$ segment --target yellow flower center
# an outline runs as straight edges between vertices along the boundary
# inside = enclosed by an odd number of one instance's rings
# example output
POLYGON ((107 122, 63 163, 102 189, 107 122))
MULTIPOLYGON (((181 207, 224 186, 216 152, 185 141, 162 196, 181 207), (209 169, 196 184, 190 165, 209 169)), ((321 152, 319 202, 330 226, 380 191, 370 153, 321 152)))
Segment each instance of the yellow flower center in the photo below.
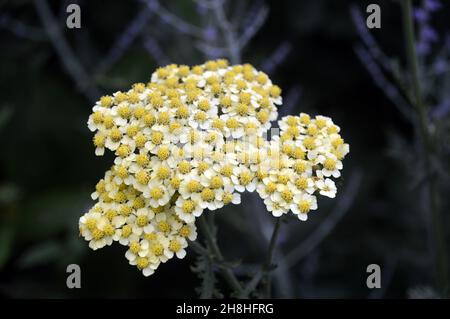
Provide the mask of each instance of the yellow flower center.
POLYGON ((250 172, 246 171, 239 173, 239 180, 240 184, 244 186, 248 185, 251 181, 253 177, 250 172))
POLYGON ((95 228, 95 229, 91 231, 92 236, 94 240, 99 240, 103 238, 105 234, 104 233, 103 231, 97 228, 95 228))
POLYGON ((131 207, 127 206, 128 205, 123 205, 120 210, 121 215, 125 216, 129 216, 130 215, 132 211, 131 207))
POLYGON ((122 227, 122 236, 123 238, 127 238, 131 235, 132 231, 132 227, 130 225, 126 225, 122 227))
POLYGON ((181 235, 179 236, 188 237, 190 235, 191 231, 191 229, 189 228, 190 227, 185 225, 181 227, 178 232, 181 235))
POLYGON ((256 114, 256 118, 263 124, 265 124, 269 119, 269 114, 266 110, 262 110, 260 111, 256 114))
POLYGON ((239 96, 239 99, 240 103, 245 104, 249 104, 251 99, 251 97, 250 93, 246 92, 241 92, 239 96))
POLYGON ((169 250, 173 251, 174 252, 178 252, 182 247, 180 242, 175 239, 173 240, 171 240, 169 244, 169 250))
POLYGON ((136 261, 136 266, 141 270, 146 268, 147 266, 148 268, 149 263, 148 258, 144 257, 138 257, 136 261))
POLYGON ((303 146, 304 144, 305 148, 309 149, 313 149, 315 146, 315 139, 312 137, 308 137, 310 136, 306 137, 303 141, 303 146))
POLYGON ((295 162, 293 166, 294 170, 298 173, 302 173, 306 171, 306 164, 302 161, 298 161, 296 162, 295 162))
POLYGON ((281 90, 277 85, 273 85, 270 89, 270 95, 275 98, 280 96, 281 92, 281 90))
POLYGON ((184 212, 189 214, 193 212, 195 208, 195 203, 191 200, 187 200, 183 202, 182 207, 182 208, 184 212))
POLYGON ((157 131, 153 131, 151 134, 151 139, 152 143, 156 145, 160 145, 162 142, 164 136, 162 132, 157 131))
POLYGON ((155 116, 152 114, 146 114, 143 119, 144 119, 144 123, 148 126, 150 127, 154 125, 156 121, 155 116))
POLYGON ((207 119, 207 114, 205 112, 201 111, 200 111, 196 113, 194 118, 196 121, 203 122, 207 119))
POLYGON ((106 236, 110 236, 114 235, 115 231, 115 229, 111 224, 107 224, 104 228, 104 230, 103 230, 106 236))
POLYGON ((285 185, 287 184, 289 180, 289 176, 287 175, 280 174, 277 179, 279 183, 285 185))
POLYGON ((332 140, 332 145, 334 148, 338 148, 339 146, 344 144, 344 140, 341 138, 336 138, 332 140))
POLYGON ((226 122, 226 126, 231 129, 235 129, 239 127, 239 123, 237 119, 233 118, 229 118, 226 122))
POLYGON ((249 110, 249 105, 247 104, 241 103, 240 102, 237 106, 236 110, 239 115, 243 116, 248 114, 249 110))
POLYGON ((164 251, 164 246, 163 248, 162 244, 158 243, 154 243, 151 247, 151 250, 153 254, 157 256, 161 256, 162 255, 164 251))
POLYGON ((100 100, 100 105, 104 107, 110 107, 112 105, 113 101, 112 97, 110 96, 102 96, 100 100))
POLYGON ((326 125, 326 120, 322 118, 318 118, 320 119, 316 119, 316 124, 318 128, 324 128, 326 125))
POLYGON ((233 166, 229 165, 226 165, 221 168, 220 173, 226 177, 230 177, 232 175, 233 171, 233 166))
POLYGON ((122 138, 122 134, 119 129, 115 127, 111 129, 110 134, 111 139, 115 142, 117 142, 122 138))
POLYGON ((131 151, 128 145, 120 145, 117 150, 117 155, 123 158, 129 155, 131 151))
POLYGON ((208 111, 210 108, 210 104, 208 100, 204 99, 204 100, 199 101, 198 105, 199 109, 201 109, 203 111, 208 111))
POLYGON ((167 112, 160 112, 158 118, 158 123, 162 125, 168 125, 170 122, 170 114, 167 112))
POLYGON ((126 106, 128 105, 124 105, 120 107, 119 106, 118 112, 119 116, 125 119, 128 119, 131 115, 132 112, 131 111, 130 107, 126 106))
POLYGON ((148 221, 148 217, 145 215, 139 215, 136 219, 136 223, 139 227, 143 227, 147 225, 149 220, 148 221))
POLYGON ((137 254, 139 252, 140 248, 140 247, 139 243, 135 242, 132 242, 129 247, 131 252, 135 254, 137 254))
POLYGON ((186 161, 183 161, 178 164, 178 169, 180 173, 185 174, 189 173, 191 171, 191 167, 190 163, 186 161))
POLYGON ((141 133, 138 133, 135 138, 135 142, 137 147, 140 148, 144 147, 146 142, 147 142, 147 140, 146 136, 141 133))
POLYGON ((220 103, 223 107, 227 108, 231 106, 232 102, 231 98, 228 96, 224 96, 220 99, 220 103))
POLYGON ((153 188, 152 188, 150 192, 150 197, 155 200, 158 200, 162 198, 164 194, 163 190, 161 188, 157 187, 153 188))
POLYGON ((222 200, 225 205, 230 203, 231 202, 233 198, 233 194, 228 192, 227 192, 223 194, 223 196, 222 200))
POLYGON ((324 162, 323 165, 325 169, 330 170, 335 170, 336 168, 336 162, 335 160, 331 158, 327 158, 324 162))
POLYGON ((194 193, 199 191, 201 189, 201 185, 198 181, 194 180, 190 180, 187 185, 187 189, 190 193, 194 193))
POLYGON ((185 118, 189 117, 189 109, 186 105, 182 105, 178 107, 176 115, 181 118, 185 119, 185 118))
POLYGON ((149 159, 147 155, 145 154, 140 154, 136 156, 136 161, 138 165, 142 166, 142 167, 147 165, 149 163, 149 159))
POLYGON ((95 146, 100 148, 104 147, 105 143, 105 136, 101 133, 97 133, 94 137, 93 141, 95 146))
POLYGON ((160 221, 158 224, 158 228, 160 231, 165 233, 170 231, 171 229, 171 228, 170 224, 166 221, 160 221))
POLYGON ((303 114, 300 115, 300 122, 305 125, 308 125, 309 124, 311 120, 309 115, 303 113, 303 114))
POLYGON ((312 136, 313 136, 317 135, 319 131, 318 130, 317 126, 313 124, 309 124, 307 129, 307 133, 312 136))
POLYGON ((175 176, 176 177, 174 177, 170 180, 170 184, 171 184, 173 188, 178 189, 180 185, 181 181, 180 178, 179 178, 175 176))
POLYGON ((210 187, 214 189, 217 189, 222 187, 223 186, 223 182, 222 178, 218 176, 215 176, 211 178, 210 187))
POLYGON ((266 186, 266 188, 265 189, 268 194, 270 194, 274 193, 277 187, 275 183, 271 182, 269 182, 266 186))
POLYGON ((198 172, 201 174, 205 172, 208 168, 209 167, 208 163, 204 162, 200 162, 198 165, 198 172))
POLYGON ((145 207, 145 201, 144 199, 140 197, 136 197, 133 201, 132 205, 134 209, 140 209, 145 207))
POLYGON ((291 202, 293 198, 293 194, 290 190, 286 189, 282 191, 281 192, 280 194, 283 200, 289 203, 290 202, 291 202))
POLYGON ((99 124, 103 122, 103 113, 99 112, 101 111, 97 111, 92 114, 92 119, 95 124, 99 124))
POLYGON ((209 188, 205 188, 201 193, 201 198, 205 201, 210 201, 214 200, 215 196, 215 194, 213 190, 209 188))
POLYGON ((309 201, 305 200, 301 200, 298 204, 298 207, 301 213, 308 213, 310 211, 311 205, 309 201))
POLYGON ((162 161, 167 159, 170 155, 170 151, 168 146, 162 146, 158 149, 157 154, 158 158, 162 161))
POLYGON ((298 186, 296 187, 303 190, 307 188, 308 186, 308 181, 306 177, 300 177, 295 181, 295 185, 298 186))
POLYGON ((108 210, 105 214, 105 215, 110 221, 115 217, 117 216, 117 212, 115 210, 112 209, 108 210))
POLYGON ((93 231, 96 227, 96 223, 97 225, 96 219, 92 218, 88 218, 85 223, 87 228, 91 231, 93 231))
POLYGON ((138 172, 137 171, 135 178, 136 176, 136 179, 140 184, 147 185, 150 179, 149 175, 146 171, 142 170, 138 172))
POLYGON ((154 241, 157 237, 156 233, 152 232, 150 233, 145 233, 144 238, 149 241, 154 241))

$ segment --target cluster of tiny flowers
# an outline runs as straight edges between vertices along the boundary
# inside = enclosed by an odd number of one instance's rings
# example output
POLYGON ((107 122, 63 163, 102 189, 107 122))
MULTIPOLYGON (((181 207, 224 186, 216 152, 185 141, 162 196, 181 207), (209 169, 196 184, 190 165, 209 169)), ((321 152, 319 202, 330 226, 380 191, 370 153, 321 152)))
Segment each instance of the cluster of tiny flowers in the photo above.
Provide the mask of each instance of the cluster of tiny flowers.
POLYGON ((277 117, 276 104, 281 104, 281 89, 272 84, 267 75, 254 69, 251 65, 228 66, 227 60, 217 60, 193 67, 172 65, 155 70, 149 83, 136 83, 130 90, 103 97, 97 102, 88 121, 88 128, 96 134, 93 139, 96 155, 103 155, 106 148, 116 154, 114 164, 97 185, 92 197, 97 202, 79 221, 80 234, 87 240, 92 249, 101 248, 115 241, 128 247, 126 258, 146 275, 151 275, 158 266, 174 256, 184 258, 188 240, 196 240, 195 219, 201 215, 206 208, 211 211, 229 204, 240 204, 240 191, 256 189, 255 167, 250 160, 266 143, 263 136, 277 117), (254 137, 249 150, 247 139, 250 135, 254 137))
POLYGON ((137 266, 146 276, 151 275, 160 264, 173 257, 184 258, 188 240, 196 240, 195 220, 206 210, 214 211, 228 204, 240 204, 240 193, 257 191, 273 215, 278 217, 292 210, 301 220, 305 220, 308 212, 317 208, 315 193, 334 198, 337 189, 330 177, 339 177, 343 158, 348 152, 348 146, 339 135, 339 129, 329 118, 318 116, 313 120, 306 114, 286 117, 279 121, 280 135, 267 141, 266 134, 278 116, 277 105, 282 105, 281 89, 272 83, 266 74, 255 69, 250 64, 229 66, 227 60, 216 60, 192 67, 181 65, 168 65, 153 72, 150 83, 136 83, 126 92, 117 92, 110 96, 103 96, 96 104, 88 121, 88 128, 95 133, 93 140, 96 155, 102 156, 106 148, 115 154, 114 164, 97 185, 92 197, 97 203, 80 218, 79 226, 81 234, 94 250, 116 242, 129 247, 125 255, 130 264, 137 266))
POLYGON ((286 116, 279 121, 280 135, 273 137, 269 143, 268 150, 268 156, 261 166, 262 170, 268 174, 257 185, 257 191, 264 200, 266 207, 276 217, 281 216, 291 210, 300 220, 307 221, 307 214, 312 210, 317 209, 317 201, 316 194, 334 198, 337 191, 335 182, 331 179, 340 177, 340 171, 343 167, 341 160, 349 153, 349 145, 345 143, 339 134, 340 128, 334 124, 330 118, 322 116, 317 116, 313 119, 308 115, 304 113, 299 116, 286 116))

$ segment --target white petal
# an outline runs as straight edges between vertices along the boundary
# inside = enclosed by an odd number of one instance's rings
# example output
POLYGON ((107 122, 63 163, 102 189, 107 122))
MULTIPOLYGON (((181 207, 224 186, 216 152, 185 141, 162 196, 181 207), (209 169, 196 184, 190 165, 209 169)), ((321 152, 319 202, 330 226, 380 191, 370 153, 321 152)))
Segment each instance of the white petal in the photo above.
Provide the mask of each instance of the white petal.
POLYGON ((179 250, 177 253, 176 251, 176 255, 179 259, 183 259, 186 255, 186 251, 183 249, 179 250))

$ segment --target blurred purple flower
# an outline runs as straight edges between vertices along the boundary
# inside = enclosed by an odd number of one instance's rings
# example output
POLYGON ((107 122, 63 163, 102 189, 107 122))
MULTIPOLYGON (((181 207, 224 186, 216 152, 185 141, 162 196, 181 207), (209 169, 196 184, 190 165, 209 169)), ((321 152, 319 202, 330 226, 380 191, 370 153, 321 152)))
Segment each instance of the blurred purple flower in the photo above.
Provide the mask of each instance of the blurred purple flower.
POLYGON ((199 2, 196 2, 196 6, 195 7, 197 14, 200 14, 198 15, 203 16, 207 14, 208 12, 208 7, 206 7, 203 3, 199 2))
POLYGON ((439 10, 442 6, 439 0, 425 0, 424 3, 424 5, 425 9, 431 11, 431 12, 439 10))
POLYGON ((446 99, 444 100, 434 107, 432 108, 431 115, 434 118, 442 118, 449 114, 450 108, 450 99, 446 99))
POLYGON ((421 41, 419 41, 416 45, 417 54, 422 57, 427 55, 430 53, 431 49, 430 43, 421 41))
POLYGON ((414 16, 417 22, 418 21, 419 23, 423 23, 427 21, 428 21, 429 16, 428 11, 427 11, 422 8, 416 8, 414 11, 414 16))
POLYGON ((211 25, 208 25, 203 31, 205 40, 208 41, 212 41, 216 39, 217 39, 217 31, 215 27, 211 25))
POLYGON ((448 64, 446 60, 442 58, 439 58, 438 60, 437 58, 433 64, 433 70, 436 74, 440 74, 445 73, 448 69, 448 64))
POLYGON ((423 41, 428 42, 437 42, 439 38, 439 37, 436 31, 432 27, 428 25, 424 25, 421 29, 420 32, 420 36, 423 41))

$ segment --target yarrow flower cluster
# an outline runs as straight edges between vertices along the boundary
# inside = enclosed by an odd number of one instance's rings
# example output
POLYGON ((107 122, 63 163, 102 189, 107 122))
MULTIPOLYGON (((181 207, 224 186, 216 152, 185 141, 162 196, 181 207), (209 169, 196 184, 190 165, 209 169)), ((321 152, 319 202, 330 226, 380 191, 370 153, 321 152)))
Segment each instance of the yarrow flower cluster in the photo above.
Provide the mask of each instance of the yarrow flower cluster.
POLYGON ((152 274, 160 264, 175 256, 183 258, 189 240, 195 240, 197 235, 195 221, 206 209, 212 211, 229 204, 240 204, 240 192, 256 190, 274 216, 279 217, 290 210, 302 220, 306 220, 309 211, 317 208, 316 193, 333 198, 337 190, 331 177, 339 177, 343 159, 350 149, 339 135, 339 128, 328 118, 320 116, 312 119, 306 114, 285 117, 278 122, 282 133, 268 141, 266 135, 278 115, 276 106, 282 104, 281 89, 272 83, 266 74, 255 69, 250 64, 229 66, 227 60, 216 60, 192 67, 181 65, 169 65, 153 72, 150 83, 136 83, 126 92, 117 92, 110 96, 103 96, 96 104, 88 121, 88 128, 95 133, 93 140, 96 155, 103 155, 106 148, 116 154, 114 164, 98 183, 92 197, 97 203, 79 219, 80 234, 88 241, 91 249, 99 249, 116 241, 129 248, 125 255, 131 265, 135 265, 147 276, 152 274))

